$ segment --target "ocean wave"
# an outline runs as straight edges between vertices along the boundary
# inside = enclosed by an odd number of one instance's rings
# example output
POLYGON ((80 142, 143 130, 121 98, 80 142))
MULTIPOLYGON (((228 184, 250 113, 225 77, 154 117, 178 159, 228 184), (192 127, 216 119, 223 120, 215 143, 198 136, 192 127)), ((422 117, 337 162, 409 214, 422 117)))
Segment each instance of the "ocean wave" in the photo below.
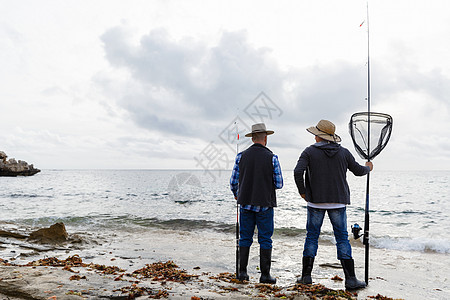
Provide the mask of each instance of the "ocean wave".
POLYGON ((284 227, 280 228, 275 228, 274 233, 274 235, 280 235, 288 237, 292 237, 305 236, 306 234, 306 229, 302 229, 293 227, 285 228, 287 227, 284 227))
POLYGON ((420 238, 403 238, 383 237, 379 238, 375 237, 371 237, 371 245, 377 248, 382 248, 396 250, 407 251, 430 252, 441 253, 446 254, 450 253, 450 241, 442 239, 420 238))
POLYGON ((77 216, 63 217, 51 216, 35 218, 29 218, 10 220, 11 224, 22 225, 29 227, 42 227, 49 226, 57 222, 62 222, 68 227, 77 228, 85 230, 96 230, 100 228, 104 229, 113 228, 116 230, 122 230, 127 231, 137 227, 148 228, 153 228, 182 231, 203 230, 213 230, 221 232, 234 232, 234 224, 227 224, 213 221, 190 219, 171 219, 167 220, 155 218, 142 218, 130 215, 114 216, 107 214, 92 216, 77 216))
MULTIPOLYGON (((108 214, 91 216, 77 216, 63 217, 51 216, 36 218, 31 218, 8 220, 10 223, 28 228, 46 227, 58 222, 63 222, 69 230, 97 231, 110 230, 127 232, 136 230, 155 229, 182 231, 212 231, 229 234, 235 233, 236 228, 236 224, 216 221, 197 219, 185 219, 181 218, 171 219, 161 219, 152 217, 146 218, 138 217, 131 215, 126 215, 116 216, 108 214)), ((405 237, 393 237, 387 236, 381 237, 371 236, 370 241, 371 246, 382 249, 388 249, 404 251, 428 252, 450 254, 450 240, 442 238, 427 238, 419 237, 415 238, 405 237)), ((306 235, 306 231, 304 228, 290 227, 277 227, 274 232, 274 237, 289 238, 293 238, 303 240, 306 235)), ((320 236, 320 241, 334 243, 334 237, 332 231, 323 230, 320 236)))
MULTIPOLYGON (((163 220, 155 218, 133 218, 129 220, 132 224, 141 226, 146 227, 151 227, 163 229, 174 230, 186 231, 199 230, 212 230, 225 233, 230 233, 235 232, 236 228, 236 223, 231 224, 213 221, 194 219, 183 219, 179 218, 177 219, 163 220)), ((283 227, 281 228, 275 228, 274 235, 279 235, 289 237, 305 236, 307 230, 291 227, 287 228, 283 227)))
MULTIPOLYGON (((193 231, 210 230, 222 233, 234 233, 236 229, 236 223, 229 223, 217 221, 197 219, 186 219, 182 218, 166 219, 151 217, 146 218, 127 214, 121 215, 112 215, 105 213, 106 214, 87 216, 51 216, 10 220, 11 223, 18 225, 24 225, 27 227, 46 227, 58 222, 62 222, 69 228, 76 230, 105 230, 112 229, 120 231, 132 231, 138 228, 150 228, 167 230, 186 231, 193 231)), ((306 229, 294 227, 276 227, 274 230, 274 236, 303 239, 306 235, 306 229)), ((329 235, 332 239, 332 233, 324 230, 321 235, 321 239, 326 239, 329 235)), ((255 235, 257 232, 257 228, 255 228, 255 235)))
POLYGON ((170 219, 144 218, 128 215, 124 215, 122 216, 117 216, 110 218, 106 218, 100 221, 104 227, 109 227, 120 228, 124 230, 135 227, 166 229, 167 230, 189 231, 196 230, 213 230, 221 232, 234 232, 234 225, 212 221, 195 219, 183 219, 179 218, 175 219, 170 219))
POLYGON ((155 223, 159 226, 164 229, 185 230, 193 230, 212 229, 216 231, 225 232, 232 232, 234 229, 234 225, 211 221, 201 220, 177 219, 170 220, 164 220, 166 221, 157 220, 155 223))
POLYGON ((17 219, 8 222, 18 225, 22 225, 34 227, 44 227, 49 226, 58 222, 63 222, 66 226, 81 227, 91 226, 94 224, 99 222, 95 218, 78 216, 63 217, 51 216, 46 217, 17 219))

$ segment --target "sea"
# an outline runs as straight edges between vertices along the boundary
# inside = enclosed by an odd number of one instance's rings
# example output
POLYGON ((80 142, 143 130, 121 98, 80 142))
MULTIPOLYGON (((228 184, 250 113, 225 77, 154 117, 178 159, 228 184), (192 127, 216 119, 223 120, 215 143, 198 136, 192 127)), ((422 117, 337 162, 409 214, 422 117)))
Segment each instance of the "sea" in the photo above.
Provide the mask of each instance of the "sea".
MULTIPOLYGON (((60 222, 64 223, 70 239, 67 243, 58 246, 32 243, 8 237, 0 237, 0 257, 19 264, 47 256, 67 257, 78 253, 85 261, 115 265, 128 269, 135 269, 156 261, 174 260, 179 266, 188 270, 197 266, 208 272, 235 272, 237 206, 229 187, 230 171, 180 170, 44 170, 32 177, 0 177, 0 229, 24 234, 60 222)), ((396 299, 450 299, 450 171, 375 171, 370 174, 369 193, 366 189, 367 177, 357 177, 347 173, 351 194, 351 203, 347 208, 348 226, 358 278, 363 280, 366 266, 369 271, 369 286, 357 294, 361 299, 378 294, 396 299), (370 232, 369 265, 364 265, 365 248, 361 238, 354 239, 350 228, 356 224, 363 228, 367 193, 369 197, 370 232)), ((275 225, 272 274, 278 278, 278 286, 292 286, 300 274, 306 219, 306 202, 299 196, 291 170, 283 170, 284 187, 277 191, 278 206, 275 210, 275 225)), ((313 281, 331 288, 342 289, 344 284, 330 279, 335 275, 344 277, 338 261, 331 224, 326 216, 320 238, 320 244, 313 271, 313 281)), ((259 279, 257 234, 250 252, 249 274, 255 282, 259 279)))

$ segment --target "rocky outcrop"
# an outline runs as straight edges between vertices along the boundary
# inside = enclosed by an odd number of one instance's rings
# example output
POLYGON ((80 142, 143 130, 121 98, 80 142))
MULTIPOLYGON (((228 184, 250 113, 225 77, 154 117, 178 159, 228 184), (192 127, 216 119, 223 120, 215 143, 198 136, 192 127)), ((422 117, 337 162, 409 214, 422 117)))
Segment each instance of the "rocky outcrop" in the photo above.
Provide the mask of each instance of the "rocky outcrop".
POLYGON ((39 172, 39 169, 34 168, 33 164, 30 165, 25 161, 20 160, 16 161, 13 157, 7 160, 7 156, 5 152, 0 151, 0 176, 8 176, 12 177, 19 176, 31 176, 39 172))
POLYGON ((37 241, 43 243, 57 243, 64 242, 68 240, 68 234, 66 230, 65 226, 63 223, 59 222, 52 225, 48 228, 42 228, 31 233, 29 237, 32 240, 37 241))
MULTIPOLYGON (((10 238, 23 240, 28 239, 29 241, 41 243, 56 244, 63 243, 69 240, 69 236, 66 230, 64 223, 58 222, 46 228, 41 228, 36 230, 32 232, 28 235, 17 232, 13 232, 4 230, 0 230, 0 237, 10 238)), ((72 239, 71 242, 77 242, 77 239, 72 239)))

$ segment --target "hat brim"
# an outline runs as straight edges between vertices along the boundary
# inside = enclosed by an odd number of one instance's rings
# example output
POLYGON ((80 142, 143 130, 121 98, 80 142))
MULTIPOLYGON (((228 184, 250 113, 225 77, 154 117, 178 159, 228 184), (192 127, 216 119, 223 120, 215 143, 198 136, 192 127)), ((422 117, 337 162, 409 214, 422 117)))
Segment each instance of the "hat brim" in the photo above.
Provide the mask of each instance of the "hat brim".
POLYGON ((334 134, 334 136, 332 136, 323 132, 319 131, 315 126, 313 126, 306 129, 306 130, 312 134, 321 138, 328 141, 335 142, 341 142, 341 138, 338 135, 334 134))
POLYGON ((257 131, 249 133, 246 134, 245 137, 253 137, 251 136, 255 133, 264 133, 264 132, 268 135, 270 135, 274 133, 275 132, 271 130, 267 130, 265 131, 257 131))

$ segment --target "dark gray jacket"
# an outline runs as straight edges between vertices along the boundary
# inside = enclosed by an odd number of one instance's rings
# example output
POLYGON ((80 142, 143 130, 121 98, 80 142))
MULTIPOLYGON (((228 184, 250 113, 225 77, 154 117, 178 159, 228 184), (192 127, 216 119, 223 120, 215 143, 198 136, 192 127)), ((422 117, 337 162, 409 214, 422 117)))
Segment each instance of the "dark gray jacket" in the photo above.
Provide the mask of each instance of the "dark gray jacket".
POLYGON ((306 194, 306 201, 313 203, 333 203, 350 204, 350 192, 346 177, 347 169, 357 176, 362 176, 367 174, 371 169, 367 166, 363 166, 356 162, 349 150, 336 143, 319 142, 308 147, 303 151, 294 170, 294 176, 297 187, 300 194, 306 194))

